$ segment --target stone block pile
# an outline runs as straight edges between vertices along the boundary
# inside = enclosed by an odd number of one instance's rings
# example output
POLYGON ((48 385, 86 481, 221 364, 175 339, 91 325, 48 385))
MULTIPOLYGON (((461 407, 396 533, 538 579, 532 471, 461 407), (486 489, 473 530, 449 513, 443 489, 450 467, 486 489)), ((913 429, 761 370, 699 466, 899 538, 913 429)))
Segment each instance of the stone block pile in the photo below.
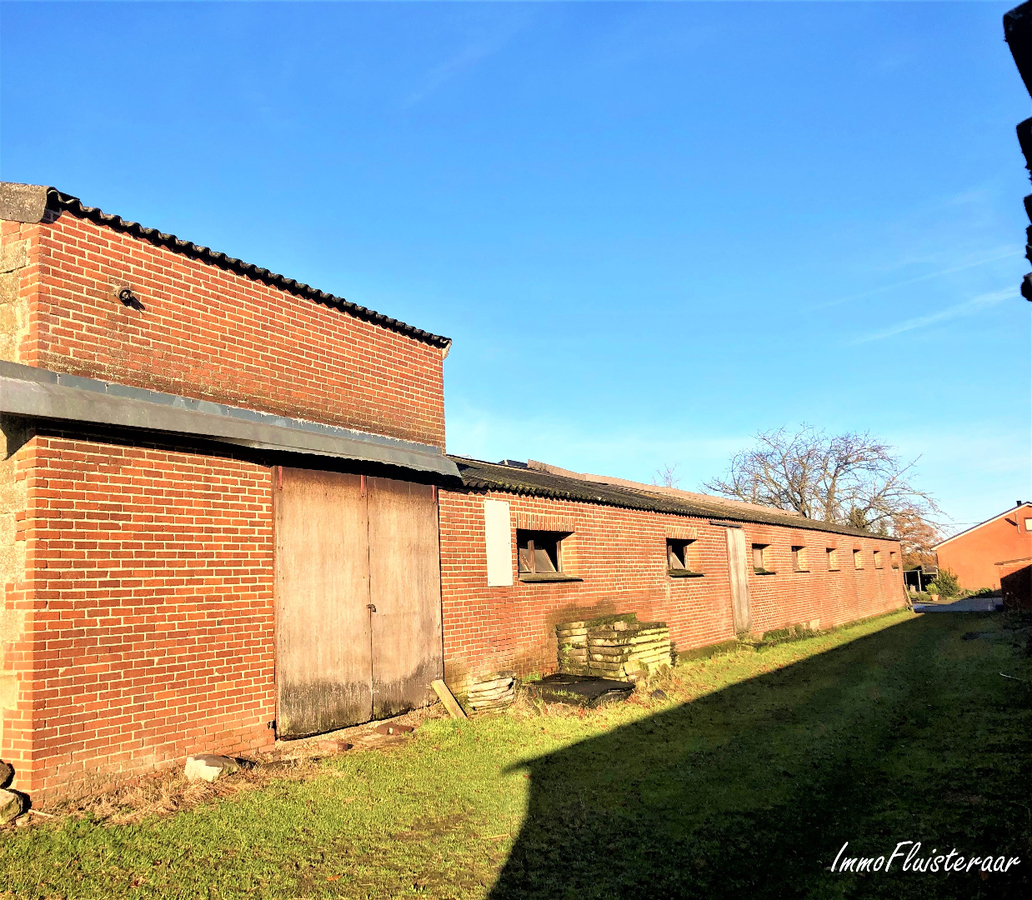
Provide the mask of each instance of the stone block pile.
POLYGON ((515 672, 507 671, 477 677, 472 679, 467 696, 467 703, 473 711, 478 712, 486 710, 503 708, 511 704, 515 697, 515 672))
POLYGON ((13 821, 24 813, 27 808, 27 798, 19 792, 7 789, 14 777, 14 768, 9 764, 0 759, 0 826, 13 821))
POLYGON ((644 623, 638 621, 635 613, 562 623, 556 626, 559 671, 565 674, 633 681, 643 678, 672 662, 672 646, 667 624, 663 622, 644 623))

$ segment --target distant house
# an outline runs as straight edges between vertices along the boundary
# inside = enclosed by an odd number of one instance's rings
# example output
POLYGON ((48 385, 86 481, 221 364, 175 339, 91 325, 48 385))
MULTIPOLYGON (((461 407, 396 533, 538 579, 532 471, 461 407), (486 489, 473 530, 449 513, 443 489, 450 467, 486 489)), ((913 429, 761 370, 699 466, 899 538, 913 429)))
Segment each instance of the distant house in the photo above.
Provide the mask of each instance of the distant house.
POLYGON ((962 588, 975 589, 986 587, 1001 589, 1001 565, 1029 559, 1032 555, 1032 503, 1019 501, 1016 506, 936 545, 935 549, 940 569, 950 569, 956 574, 962 588))

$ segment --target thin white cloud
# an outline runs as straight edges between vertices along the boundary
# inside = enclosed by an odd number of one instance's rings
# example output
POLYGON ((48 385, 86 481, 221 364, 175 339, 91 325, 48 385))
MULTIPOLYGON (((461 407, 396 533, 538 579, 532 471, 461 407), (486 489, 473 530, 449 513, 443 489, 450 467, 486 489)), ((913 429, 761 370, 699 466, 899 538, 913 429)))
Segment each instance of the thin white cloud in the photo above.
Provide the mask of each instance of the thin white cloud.
POLYGON ((973 188, 953 195, 945 200, 943 206, 958 206, 973 205, 984 206, 992 202, 995 197, 995 193, 984 187, 979 188, 973 188))
POLYGON ((497 49, 489 44, 479 43, 468 46, 458 55, 436 67, 429 72, 423 85, 416 91, 408 97, 404 104, 406 108, 414 106, 429 95, 435 92, 445 83, 463 71, 471 67, 497 49))
POLYGON ((423 84, 408 97, 402 105, 406 108, 410 108, 438 90, 449 81, 471 68, 481 61, 503 48, 508 42, 523 26, 522 20, 518 20, 497 33, 469 44, 461 52, 430 70, 426 75, 423 84))
POLYGON ((1017 498, 1032 497, 1032 478, 1029 473, 1030 441, 1027 415, 1016 411, 1013 417, 994 416, 936 428, 932 437, 926 429, 916 429, 890 435, 890 440, 903 459, 909 460, 919 455, 919 486, 931 490, 943 511, 946 531, 957 531, 985 520, 1011 505, 1017 498))
POLYGON ((1001 260, 1021 258, 1021 250, 1016 247, 1006 247, 992 253, 992 254, 961 265, 951 267, 865 291, 860 293, 814 305, 811 309, 821 309, 839 305, 914 284, 930 280, 958 272, 978 267, 1001 260))
POLYGON ((1014 300, 1017 294, 1012 287, 978 296, 962 303, 951 306, 937 312, 903 321, 887 329, 864 336, 852 341, 854 345, 883 339, 957 318, 975 315, 984 310, 1006 300, 1014 300))

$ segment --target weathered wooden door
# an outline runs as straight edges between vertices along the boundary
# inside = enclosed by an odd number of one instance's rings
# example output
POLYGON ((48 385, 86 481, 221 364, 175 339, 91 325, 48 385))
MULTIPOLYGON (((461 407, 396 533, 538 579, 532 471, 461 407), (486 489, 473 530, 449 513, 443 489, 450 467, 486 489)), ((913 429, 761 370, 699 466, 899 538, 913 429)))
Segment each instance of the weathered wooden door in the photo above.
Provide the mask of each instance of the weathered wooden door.
POLYGON ((368 481, 370 561, 370 594, 374 608, 371 614, 372 638, 372 693, 374 718, 385 718, 411 708, 426 705, 432 680, 443 677, 440 566, 436 494, 432 486, 372 477, 368 481))
POLYGON ((747 632, 751 629, 751 621, 748 576, 748 561, 744 531, 740 528, 726 528, 730 585, 734 627, 736 634, 747 632))
POLYGON ((427 703, 431 681, 443 673, 437 504, 434 488, 400 481, 282 467, 277 473, 275 489, 278 736, 301 737, 384 717, 427 703))
POLYGON ((287 738, 324 732, 369 720, 372 714, 371 655, 369 625, 369 564, 367 512, 361 476, 285 468, 278 469, 275 499, 277 642, 277 734, 287 738))

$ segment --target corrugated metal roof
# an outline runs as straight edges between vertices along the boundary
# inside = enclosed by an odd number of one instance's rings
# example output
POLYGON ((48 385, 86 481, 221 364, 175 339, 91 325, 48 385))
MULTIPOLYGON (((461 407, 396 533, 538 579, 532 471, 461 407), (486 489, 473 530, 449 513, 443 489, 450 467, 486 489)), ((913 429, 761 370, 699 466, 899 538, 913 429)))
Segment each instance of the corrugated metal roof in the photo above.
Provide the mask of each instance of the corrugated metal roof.
POLYGON ((358 318, 443 349, 450 347, 451 339, 419 329, 305 284, 227 255, 159 231, 85 205, 78 198, 51 187, 46 187, 46 209, 56 212, 64 211, 143 240, 171 251, 267 284, 291 293, 340 310, 358 318))
POLYGON ((813 530, 867 538, 880 537, 844 525, 808 519, 774 509, 765 512, 716 497, 691 500, 613 484, 591 482, 522 467, 509 466, 452 456, 466 487, 472 490, 496 490, 510 493, 600 504, 610 506, 710 519, 775 525, 798 529, 813 530))

